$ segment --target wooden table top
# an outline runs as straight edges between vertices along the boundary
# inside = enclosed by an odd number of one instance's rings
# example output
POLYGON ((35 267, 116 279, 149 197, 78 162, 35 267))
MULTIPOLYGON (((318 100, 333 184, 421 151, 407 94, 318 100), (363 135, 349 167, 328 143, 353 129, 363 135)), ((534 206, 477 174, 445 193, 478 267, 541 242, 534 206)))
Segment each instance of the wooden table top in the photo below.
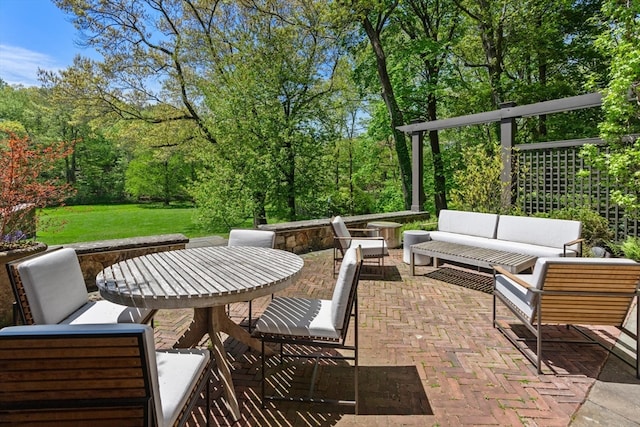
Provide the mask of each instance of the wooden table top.
POLYGON ((531 267, 535 264, 537 257, 529 255, 516 253, 500 250, 484 248, 455 243, 431 240, 429 241, 411 245, 411 250, 413 253, 435 257, 445 257, 454 261, 465 263, 476 266, 490 268, 494 265, 501 265, 513 273, 518 273, 531 267))
POLYGON ((164 308, 208 307, 249 300, 274 293, 289 286, 300 272, 304 264, 301 257, 293 253, 275 249, 252 247, 232 247, 221 246, 195 248, 154 253, 122 261, 104 269, 95 279, 102 298, 123 305, 159 309, 164 308))

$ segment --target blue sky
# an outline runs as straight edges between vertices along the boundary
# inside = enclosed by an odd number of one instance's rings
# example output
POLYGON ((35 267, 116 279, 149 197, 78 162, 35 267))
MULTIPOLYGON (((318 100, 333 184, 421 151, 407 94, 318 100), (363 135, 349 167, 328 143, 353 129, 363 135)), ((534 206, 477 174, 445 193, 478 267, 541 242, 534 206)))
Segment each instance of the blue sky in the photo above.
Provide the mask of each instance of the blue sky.
POLYGON ((26 86, 40 86, 36 73, 38 68, 55 71, 66 68, 72 64, 74 56, 78 54, 85 56, 95 56, 86 49, 79 47, 77 43, 80 35, 70 22, 70 18, 55 6, 51 0, 0 0, 0 78, 11 85, 20 84, 26 86))

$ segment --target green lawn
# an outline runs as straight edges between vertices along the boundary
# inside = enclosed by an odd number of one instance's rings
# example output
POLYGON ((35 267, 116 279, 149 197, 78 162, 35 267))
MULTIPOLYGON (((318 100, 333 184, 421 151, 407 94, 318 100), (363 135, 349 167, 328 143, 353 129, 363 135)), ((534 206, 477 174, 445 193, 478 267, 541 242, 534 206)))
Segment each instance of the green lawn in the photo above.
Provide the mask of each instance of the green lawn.
POLYGON ((38 230, 37 240, 51 245, 151 235, 181 233, 190 238, 215 234, 224 235, 224 232, 213 232, 201 229, 194 221, 195 209, 182 207, 166 207, 156 204, 127 204, 125 205, 106 205, 74 206, 59 208, 45 209, 40 217, 41 223, 45 225, 44 230, 38 230))

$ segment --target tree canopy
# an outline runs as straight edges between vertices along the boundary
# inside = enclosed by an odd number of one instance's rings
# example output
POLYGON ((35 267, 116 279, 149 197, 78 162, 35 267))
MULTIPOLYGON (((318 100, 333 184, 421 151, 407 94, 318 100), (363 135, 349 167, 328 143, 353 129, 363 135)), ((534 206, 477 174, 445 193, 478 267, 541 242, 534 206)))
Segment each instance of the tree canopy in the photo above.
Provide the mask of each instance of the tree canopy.
MULTIPOLYGON (((524 104, 597 91, 604 92, 604 111, 587 111, 568 117, 538 117, 518 121, 520 143, 603 135, 612 140, 637 131, 640 72, 638 6, 609 0, 496 1, 478 0, 353 0, 334 2, 294 0, 54 0, 57 6, 67 12, 82 35, 79 41, 95 49, 104 59, 94 60, 78 56, 70 67, 58 72, 41 71, 42 88, 12 87, 0 82, 0 121, 19 121, 35 141, 75 140, 75 148, 64 166, 68 181, 78 189, 75 202, 124 199, 191 200, 199 207, 202 221, 231 227, 251 217, 255 225, 271 219, 292 220, 331 215, 407 209, 411 203, 411 155, 409 138, 396 127, 416 121, 428 121, 497 109, 504 101, 524 104)), ((485 177, 481 162, 469 161, 477 152, 490 159, 495 153, 499 127, 489 125, 427 134, 426 209, 439 211, 465 194, 472 194, 471 177, 485 177)), ((626 166, 637 167, 637 157, 630 156, 626 166)), ((626 155, 634 144, 620 145, 626 155)))

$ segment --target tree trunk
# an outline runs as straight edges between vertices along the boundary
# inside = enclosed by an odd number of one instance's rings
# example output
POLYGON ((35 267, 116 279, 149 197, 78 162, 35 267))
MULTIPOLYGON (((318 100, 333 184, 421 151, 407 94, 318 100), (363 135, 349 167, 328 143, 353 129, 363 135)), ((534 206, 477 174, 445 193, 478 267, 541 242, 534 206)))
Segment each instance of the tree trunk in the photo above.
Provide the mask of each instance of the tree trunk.
POLYGON ((362 21, 363 26, 372 46, 376 57, 377 71, 382 90, 382 96, 389 114, 392 133, 395 141, 395 147, 398 158, 401 174, 402 187, 404 199, 405 209, 410 209, 411 205, 412 184, 411 181, 412 174, 411 169, 411 162, 405 134, 397 129, 398 126, 404 125, 403 115, 398 106, 387 69, 386 56, 384 52, 380 38, 380 34, 376 30, 368 18, 364 17, 362 21))

